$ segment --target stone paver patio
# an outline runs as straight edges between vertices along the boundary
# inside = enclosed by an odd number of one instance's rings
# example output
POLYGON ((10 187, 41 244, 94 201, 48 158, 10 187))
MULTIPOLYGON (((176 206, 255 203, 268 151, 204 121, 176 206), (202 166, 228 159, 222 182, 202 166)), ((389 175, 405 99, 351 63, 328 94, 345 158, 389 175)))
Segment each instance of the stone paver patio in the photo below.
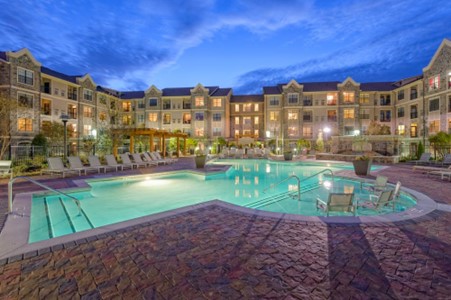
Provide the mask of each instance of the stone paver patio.
MULTIPOLYGON (((137 299, 261 299, 265 298, 288 299, 451 299, 451 213, 437 210, 421 218, 396 223, 374 224, 327 224, 261 217, 242 213, 212 204, 207 207, 151 222, 88 240, 82 240, 20 257, 0 261, 0 299, 58 298, 69 299, 107 299, 114 298, 137 299)), ((428 178, 423 174, 410 172, 411 166, 391 166, 378 172, 388 176, 390 182, 400 181, 406 186, 426 194, 440 203, 451 204, 451 183, 437 178, 428 178)), ((72 178, 62 180, 47 181, 59 187, 70 186, 72 178)), ((190 168, 194 165, 190 159, 182 159, 179 165, 170 168, 190 168)), ((31 187, 26 183, 18 185, 18 190, 25 191, 31 187)), ((0 199, 5 202, 5 185, 1 185, 0 199)))

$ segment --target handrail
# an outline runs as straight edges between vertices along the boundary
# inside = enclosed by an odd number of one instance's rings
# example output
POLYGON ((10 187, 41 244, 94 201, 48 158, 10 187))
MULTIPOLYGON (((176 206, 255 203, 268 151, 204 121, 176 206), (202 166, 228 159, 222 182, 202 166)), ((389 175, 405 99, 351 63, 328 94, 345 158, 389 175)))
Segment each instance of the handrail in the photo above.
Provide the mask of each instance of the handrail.
POLYGON ((274 184, 272 184, 268 187, 263 190, 263 193, 268 190, 268 189, 273 188, 288 180, 292 178, 296 178, 298 182, 298 199, 300 202, 301 198, 301 190, 300 183, 318 175, 327 171, 330 172, 330 173, 332 177, 332 181, 334 181, 334 175, 332 170, 327 168, 326 168, 308 177, 304 178, 301 181, 300 178, 298 176, 293 174, 286 178, 274 184))
POLYGON ((52 188, 37 181, 26 176, 19 176, 10 180, 8 184, 8 213, 12 213, 12 209, 13 189, 13 183, 18 179, 25 179, 41 187, 51 191, 62 195, 72 199, 76 204, 78 208, 79 216, 81 213, 81 206, 80 201, 76 198, 65 193, 52 188))
POLYGON ((265 193, 265 191, 269 189, 279 185, 284 182, 292 178, 296 178, 298 183, 298 200, 300 200, 300 190, 301 192, 300 186, 300 182, 301 182, 300 178, 296 175, 293 174, 288 177, 282 180, 275 184, 272 184, 268 187, 263 190, 263 193, 265 193))

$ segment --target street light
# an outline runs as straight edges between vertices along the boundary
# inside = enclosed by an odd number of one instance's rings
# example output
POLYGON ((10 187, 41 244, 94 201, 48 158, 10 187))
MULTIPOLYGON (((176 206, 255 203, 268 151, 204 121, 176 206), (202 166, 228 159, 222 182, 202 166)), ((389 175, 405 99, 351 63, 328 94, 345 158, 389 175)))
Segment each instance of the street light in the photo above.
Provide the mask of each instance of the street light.
POLYGON ((67 151, 67 132, 66 127, 68 119, 69 121, 69 116, 65 114, 62 114, 60 117, 64 125, 64 142, 63 151, 64 151, 63 155, 64 161, 66 161, 67 151))

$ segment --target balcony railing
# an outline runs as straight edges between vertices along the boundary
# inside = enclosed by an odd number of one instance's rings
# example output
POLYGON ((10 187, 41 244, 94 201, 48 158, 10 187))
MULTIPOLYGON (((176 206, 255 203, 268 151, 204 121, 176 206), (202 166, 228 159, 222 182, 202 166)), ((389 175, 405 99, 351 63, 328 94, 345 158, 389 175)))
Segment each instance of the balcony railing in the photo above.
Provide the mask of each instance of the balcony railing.
POLYGON ((410 116, 411 119, 414 119, 418 118, 418 114, 416 113, 411 113, 410 116))
POLYGON ((337 121, 337 117, 335 116, 331 117, 333 116, 328 116, 327 120, 329 121, 327 122, 336 122, 337 121))

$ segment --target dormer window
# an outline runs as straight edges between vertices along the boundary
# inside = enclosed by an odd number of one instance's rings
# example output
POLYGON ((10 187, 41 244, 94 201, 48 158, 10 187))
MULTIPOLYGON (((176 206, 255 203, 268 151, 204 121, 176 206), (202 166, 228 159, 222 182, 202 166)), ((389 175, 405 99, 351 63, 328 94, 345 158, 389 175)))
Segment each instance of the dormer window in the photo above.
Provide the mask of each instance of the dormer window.
POLYGON ((206 105, 204 103, 204 97, 200 96, 199 97, 195 97, 195 106, 197 107, 206 105))
POLYGON ((429 79, 429 90, 432 90, 439 89, 440 81, 440 75, 435 75, 437 76, 434 76, 430 78, 429 79))
POLYGON ((344 103, 354 103, 354 92, 343 92, 343 95, 344 103))
POLYGON ((290 94, 288 94, 288 103, 291 104, 297 104, 298 102, 298 94, 292 93, 290 94))

